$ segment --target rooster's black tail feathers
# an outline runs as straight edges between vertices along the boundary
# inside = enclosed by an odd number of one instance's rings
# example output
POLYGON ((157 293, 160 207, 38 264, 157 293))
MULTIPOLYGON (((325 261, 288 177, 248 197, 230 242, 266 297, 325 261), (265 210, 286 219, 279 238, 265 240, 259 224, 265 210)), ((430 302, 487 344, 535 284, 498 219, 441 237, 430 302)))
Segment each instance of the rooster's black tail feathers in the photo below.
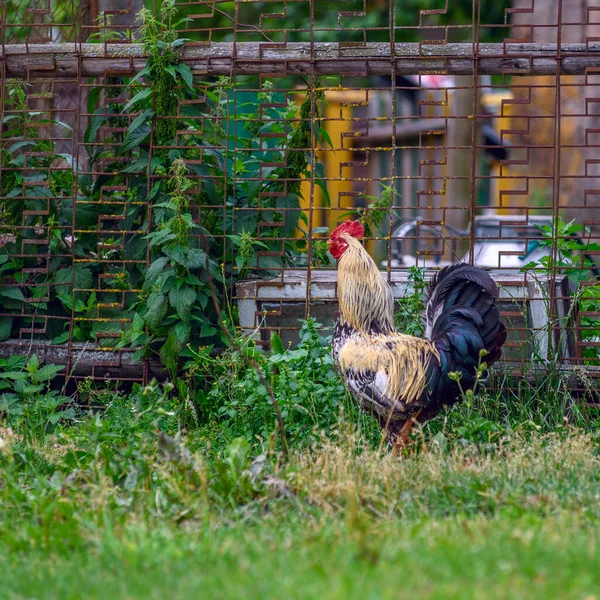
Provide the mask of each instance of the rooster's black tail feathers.
POLYGON ((450 342, 452 346, 459 345, 453 349, 460 354, 467 353, 473 359, 472 353, 483 347, 488 353, 483 360, 490 366, 501 358, 501 349, 506 339, 506 329, 499 320, 500 316, 496 301, 498 297, 498 288, 488 273, 480 268, 471 266, 464 263, 460 263, 442 269, 432 280, 429 286, 428 294, 426 334, 433 342, 445 338, 443 346, 450 342))

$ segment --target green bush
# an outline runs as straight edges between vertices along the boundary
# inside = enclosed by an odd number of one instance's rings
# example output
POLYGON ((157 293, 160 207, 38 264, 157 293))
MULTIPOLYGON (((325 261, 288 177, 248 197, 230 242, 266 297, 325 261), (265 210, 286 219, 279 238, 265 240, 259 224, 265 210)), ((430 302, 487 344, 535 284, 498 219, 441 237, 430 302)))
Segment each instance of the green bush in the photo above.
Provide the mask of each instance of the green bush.
MULTIPOLYGON (((318 333, 320 326, 313 318, 302 321, 299 343, 295 349, 285 349, 276 333, 272 339, 272 353, 268 355, 258 350, 249 340, 241 349, 257 361, 272 389, 281 410, 289 443, 294 446, 303 446, 313 442, 324 433, 331 434, 337 429, 342 412, 360 424, 371 439, 378 440, 379 430, 373 419, 359 412, 352 399, 347 396, 343 384, 334 369, 329 340, 318 333)), ((268 447, 276 431, 275 414, 268 393, 255 371, 244 362, 236 350, 229 350, 218 358, 210 358, 210 348, 205 348, 186 367, 191 381, 206 385, 195 390, 199 421, 203 424, 218 423, 220 432, 224 439, 243 437, 253 444, 268 447)))

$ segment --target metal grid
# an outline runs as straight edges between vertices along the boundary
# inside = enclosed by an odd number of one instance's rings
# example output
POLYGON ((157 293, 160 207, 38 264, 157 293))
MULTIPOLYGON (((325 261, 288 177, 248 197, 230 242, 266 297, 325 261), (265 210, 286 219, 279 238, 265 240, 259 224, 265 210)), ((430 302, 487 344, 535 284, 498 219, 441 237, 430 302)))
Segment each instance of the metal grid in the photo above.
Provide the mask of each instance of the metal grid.
MULTIPOLYGON (((185 159, 193 185, 188 193, 195 222, 208 227, 208 216, 223 225, 211 232, 217 241, 230 299, 238 304, 242 329, 260 328, 259 340, 266 344, 272 328, 293 342, 299 319, 311 316, 330 325, 335 307, 335 270, 324 249, 325 230, 352 212, 372 225, 367 245, 387 273, 399 298, 406 293, 412 264, 431 270, 461 258, 490 268, 502 287, 504 316, 510 327, 508 360, 521 363, 537 356, 593 369, 600 340, 600 307, 592 268, 582 263, 584 253, 593 263, 598 252, 600 194, 598 140, 600 133, 600 6, 565 0, 515 0, 492 8, 485 0, 441 0, 427 3, 378 0, 191 1, 173 4, 187 20, 181 23, 180 61, 194 73, 194 94, 181 95, 175 117, 155 115, 153 124, 178 119, 176 140, 165 147, 153 135, 143 149, 148 164, 136 174, 127 170, 142 154, 122 151, 124 138, 138 114, 126 108, 135 91, 127 82, 147 65, 136 16, 141 3, 42 1, 3 4, 0 118, 4 122, 0 179, 2 196, 0 329, 5 328, 0 353, 36 352, 48 361, 65 363, 74 377, 143 382, 161 370, 152 360, 134 363, 131 349, 113 349, 132 321, 145 273, 153 259, 146 236, 158 228, 149 191, 169 175, 153 169, 153 158, 192 144, 196 150, 185 159), (553 229, 550 247, 539 229, 560 219, 580 223, 585 229, 553 229), (243 262, 237 262, 233 236, 247 232, 251 237, 243 262), (290 148, 290 139, 303 122, 308 125, 310 143, 290 148), (308 157, 303 175, 294 174, 295 155, 308 157), (546 266, 535 273, 522 268, 533 261, 546 266), (221 175, 215 165, 215 155, 226 156, 221 175), (102 118, 92 137, 85 134, 98 116, 102 118), (308 112, 301 116, 300 105, 308 99, 308 112)), ((158 17, 161 6, 146 7, 158 17)))

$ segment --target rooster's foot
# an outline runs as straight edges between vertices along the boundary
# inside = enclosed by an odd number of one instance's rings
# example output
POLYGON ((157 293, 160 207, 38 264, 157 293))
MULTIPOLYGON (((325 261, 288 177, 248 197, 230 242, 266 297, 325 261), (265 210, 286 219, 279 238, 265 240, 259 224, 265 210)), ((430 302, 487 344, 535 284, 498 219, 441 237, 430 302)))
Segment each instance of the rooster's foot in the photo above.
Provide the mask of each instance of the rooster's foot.
POLYGON ((410 432, 414 424, 417 423, 417 419, 421 411, 419 410, 418 412, 407 419, 397 436, 392 449, 392 454, 396 456, 412 452, 411 451, 411 447, 414 443, 410 438, 410 432))

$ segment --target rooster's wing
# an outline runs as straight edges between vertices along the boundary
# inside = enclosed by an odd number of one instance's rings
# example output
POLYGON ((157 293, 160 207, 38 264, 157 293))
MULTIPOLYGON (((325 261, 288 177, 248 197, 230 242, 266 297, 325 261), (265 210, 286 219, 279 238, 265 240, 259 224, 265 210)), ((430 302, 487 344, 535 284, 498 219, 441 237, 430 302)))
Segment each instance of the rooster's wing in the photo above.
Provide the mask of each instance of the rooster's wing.
POLYGON ((404 420, 424 407, 429 401, 431 390, 437 387, 439 376, 439 356, 434 346, 430 341, 401 334, 394 334, 385 336, 358 336, 348 341, 340 350, 338 364, 343 377, 350 392, 363 408, 374 412, 381 418, 393 421, 404 420))

